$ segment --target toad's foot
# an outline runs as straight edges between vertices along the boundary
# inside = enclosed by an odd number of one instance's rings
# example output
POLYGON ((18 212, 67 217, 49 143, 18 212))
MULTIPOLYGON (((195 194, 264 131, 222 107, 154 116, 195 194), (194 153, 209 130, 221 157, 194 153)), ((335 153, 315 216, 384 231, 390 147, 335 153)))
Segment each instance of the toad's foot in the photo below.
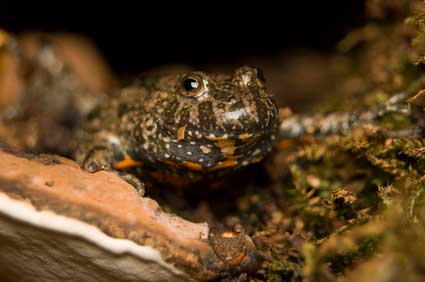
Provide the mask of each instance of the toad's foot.
POLYGON ((134 187, 142 198, 145 192, 145 186, 143 182, 133 175, 125 172, 123 172, 112 170, 112 172, 113 172, 120 176, 121 178, 134 187))
POLYGON ((102 154, 103 151, 98 151, 90 156, 90 157, 85 159, 82 164, 82 168, 87 171, 91 173, 104 170, 105 171, 109 171, 114 173, 131 185, 136 189, 140 196, 144 195, 145 191, 144 187, 145 187, 144 183, 135 176, 125 172, 119 171, 112 169, 110 163, 105 158, 101 158, 97 155, 102 154))

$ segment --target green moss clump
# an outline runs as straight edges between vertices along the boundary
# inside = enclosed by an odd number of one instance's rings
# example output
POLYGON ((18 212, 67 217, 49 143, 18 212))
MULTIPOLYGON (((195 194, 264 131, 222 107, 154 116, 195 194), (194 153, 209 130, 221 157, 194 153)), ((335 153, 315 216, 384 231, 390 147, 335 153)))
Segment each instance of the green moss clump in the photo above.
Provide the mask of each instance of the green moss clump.
POLYGON ((275 261, 267 265, 267 276, 270 282, 301 282, 302 280, 301 276, 296 274, 296 273, 291 265, 285 262, 277 261, 275 261))

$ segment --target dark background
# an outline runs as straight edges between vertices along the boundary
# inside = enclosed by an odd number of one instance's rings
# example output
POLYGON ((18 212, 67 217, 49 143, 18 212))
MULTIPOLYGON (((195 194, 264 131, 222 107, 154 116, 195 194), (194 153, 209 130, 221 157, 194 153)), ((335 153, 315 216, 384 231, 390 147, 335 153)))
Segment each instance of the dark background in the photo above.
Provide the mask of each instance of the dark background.
POLYGON ((137 72, 147 68, 170 63, 180 63, 201 66, 225 63, 229 61, 241 61, 245 58, 261 55, 273 56, 292 49, 305 48, 323 51, 333 51, 335 44, 349 31, 363 24, 365 20, 363 0, 307 1, 261 1, 236 3, 232 2, 199 1, 195 3, 179 1, 172 4, 164 1, 136 2, 104 1, 95 5, 87 0, 86 2, 58 1, 51 3, 36 1, 0 1, 0 27, 13 32, 34 30, 49 31, 64 31, 82 33, 93 39, 117 72, 137 72))

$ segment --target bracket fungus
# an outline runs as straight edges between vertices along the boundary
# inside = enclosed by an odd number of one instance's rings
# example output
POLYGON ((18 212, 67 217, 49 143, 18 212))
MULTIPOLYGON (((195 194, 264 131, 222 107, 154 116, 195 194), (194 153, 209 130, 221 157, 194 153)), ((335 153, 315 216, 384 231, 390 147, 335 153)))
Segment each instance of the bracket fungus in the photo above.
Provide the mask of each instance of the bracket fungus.
POLYGON ((62 157, 50 155, 35 156, 18 154, 5 150, 0 150, 0 189, 0 261, 1 265, 0 276, 9 281, 54 281, 71 279, 81 281, 179 281, 212 279, 231 274, 255 270, 259 263, 260 259, 250 238, 241 231, 226 231, 220 232, 204 223, 192 223, 172 214, 164 213, 155 201, 146 197, 141 198, 134 188, 114 174, 103 171, 91 174, 84 171, 74 162, 62 157))

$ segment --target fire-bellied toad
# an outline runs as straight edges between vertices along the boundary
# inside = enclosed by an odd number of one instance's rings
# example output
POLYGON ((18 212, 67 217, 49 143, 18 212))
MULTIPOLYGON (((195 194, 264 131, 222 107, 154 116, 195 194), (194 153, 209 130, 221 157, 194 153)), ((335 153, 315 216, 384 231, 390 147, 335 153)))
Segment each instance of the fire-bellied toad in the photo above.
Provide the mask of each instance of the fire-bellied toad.
MULTIPOLYGON (((81 143, 75 157, 87 171, 112 170, 125 171, 132 167, 141 167, 155 178, 164 181, 178 182, 184 184, 202 181, 218 173, 235 170, 259 161, 272 149, 278 127, 278 113, 276 105, 265 89, 265 82, 262 74, 258 69, 244 66, 237 69, 233 75, 213 75, 198 71, 181 74, 159 75, 149 77, 130 87, 122 89, 116 96, 109 99, 90 115, 83 129, 81 143)), ((136 186, 141 183, 124 172, 123 177, 136 186)))

